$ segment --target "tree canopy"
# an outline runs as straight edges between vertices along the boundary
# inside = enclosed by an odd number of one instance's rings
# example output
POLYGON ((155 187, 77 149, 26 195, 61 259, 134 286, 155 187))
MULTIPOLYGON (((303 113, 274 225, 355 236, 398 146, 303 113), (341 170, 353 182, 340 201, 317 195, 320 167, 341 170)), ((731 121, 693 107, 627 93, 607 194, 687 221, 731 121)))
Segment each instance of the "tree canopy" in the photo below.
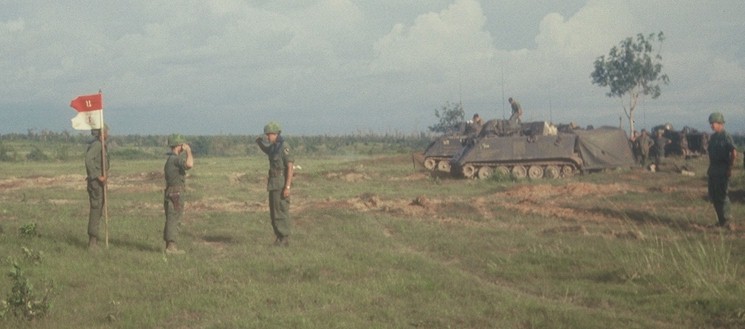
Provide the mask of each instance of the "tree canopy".
POLYGON ((449 101, 439 109, 435 109, 435 115, 439 120, 439 122, 432 126, 428 127, 431 132, 444 133, 457 130, 464 121, 465 113, 461 104, 451 104, 449 101))
POLYGON ((668 76, 662 72, 662 67, 660 51, 664 36, 663 32, 650 34, 646 36, 640 33, 635 38, 629 37, 620 42, 618 46, 611 48, 608 54, 598 57, 594 63, 594 70, 591 74, 592 83, 602 87, 609 87, 608 97, 621 97, 624 113, 629 120, 630 134, 634 131, 634 112, 642 95, 649 96, 654 99, 661 95, 661 85, 670 83, 668 76), (628 96, 627 101, 623 100, 624 96, 628 96), (655 52, 655 44, 659 45, 655 52))

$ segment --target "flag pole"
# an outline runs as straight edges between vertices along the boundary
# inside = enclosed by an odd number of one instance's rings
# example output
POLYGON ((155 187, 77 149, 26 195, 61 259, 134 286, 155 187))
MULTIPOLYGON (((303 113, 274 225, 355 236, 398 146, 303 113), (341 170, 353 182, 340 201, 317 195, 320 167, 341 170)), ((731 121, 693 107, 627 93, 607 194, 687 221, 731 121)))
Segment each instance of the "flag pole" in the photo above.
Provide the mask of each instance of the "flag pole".
MULTIPOLYGON (((103 211, 104 219, 105 241, 105 246, 108 250, 109 245, 108 216, 108 200, 107 196, 108 182, 108 175, 106 163, 106 142, 104 137, 105 133, 105 124, 103 116, 103 105, 100 112, 100 116, 101 130, 99 136, 102 147, 101 162, 102 173, 106 180, 103 185, 103 211)), ((99 89, 99 95, 101 92, 99 89)))

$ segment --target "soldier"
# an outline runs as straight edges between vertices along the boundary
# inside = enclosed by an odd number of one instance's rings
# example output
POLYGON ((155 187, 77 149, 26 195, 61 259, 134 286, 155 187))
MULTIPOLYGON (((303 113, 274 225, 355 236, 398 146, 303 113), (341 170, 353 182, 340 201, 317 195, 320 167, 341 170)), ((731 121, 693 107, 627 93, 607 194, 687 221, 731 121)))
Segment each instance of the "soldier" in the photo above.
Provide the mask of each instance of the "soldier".
POLYGON ((718 219, 717 226, 733 230, 734 226, 730 221, 732 217, 730 210, 730 201, 728 195, 728 183, 737 155, 732 137, 725 130, 723 113, 715 112, 709 115, 709 122, 714 133, 711 135, 708 146, 708 151, 710 163, 707 173, 708 177, 708 192, 709 198, 713 205, 718 219))
POLYGON ((178 249, 176 243, 180 223, 184 207, 184 201, 182 197, 185 187, 186 170, 193 168, 194 162, 192 152, 190 147, 182 136, 177 134, 174 134, 168 137, 168 145, 170 149, 164 168, 166 187, 164 191, 164 208, 166 219, 163 234, 163 238, 166 243, 165 253, 170 254, 183 254, 185 251, 178 249))
POLYGON ((290 152, 290 147, 284 140, 281 135, 281 127, 275 122, 269 122, 264 128, 264 133, 269 145, 265 144, 262 137, 258 137, 255 141, 261 150, 268 156, 269 162, 269 168, 267 186, 271 221, 275 236, 275 246, 289 246, 289 236, 291 232, 291 220, 289 212, 290 202, 290 192, 293 175, 293 167, 294 159, 290 152))
POLYGON ((655 167, 659 167, 664 157, 665 159, 665 146, 671 143, 670 139, 664 137, 664 129, 657 129, 656 136, 654 140, 655 160, 655 167))
POLYGON ((654 143, 651 139, 646 129, 642 129, 641 133, 637 139, 636 138, 636 143, 639 154, 640 160, 641 167, 645 167, 649 156, 650 148, 654 143))
POLYGON ((523 110, 520 104, 515 100, 511 97, 508 100, 511 105, 511 116, 509 119, 510 122, 519 123, 521 122, 521 117, 523 113, 523 110))
POLYGON ((89 144, 85 156, 87 190, 89 198, 89 211, 88 234, 89 238, 88 249, 96 249, 99 236, 99 226, 103 213, 104 205, 104 191, 107 181, 109 166, 109 158, 106 149, 106 154, 104 154, 104 144, 108 139, 108 125, 104 125, 104 129, 91 129, 91 135, 95 137, 89 144), (101 160, 105 157, 105 163, 101 160))
POLYGON ((466 136, 473 137, 478 136, 479 133, 482 127, 482 120, 477 112, 473 117, 471 121, 467 123, 464 133, 466 136))

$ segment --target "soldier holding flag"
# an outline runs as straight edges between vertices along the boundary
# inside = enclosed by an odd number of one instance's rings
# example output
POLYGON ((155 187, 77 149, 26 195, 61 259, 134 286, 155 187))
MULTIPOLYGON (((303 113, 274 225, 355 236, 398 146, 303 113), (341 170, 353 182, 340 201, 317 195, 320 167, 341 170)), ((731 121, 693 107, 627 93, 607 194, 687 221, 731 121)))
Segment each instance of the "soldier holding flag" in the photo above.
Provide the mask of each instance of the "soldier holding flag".
POLYGON ((90 142, 85 155, 86 177, 90 208, 89 213, 88 234, 89 238, 88 249, 96 249, 99 238, 99 225, 103 216, 104 220, 106 245, 108 248, 108 237, 107 193, 106 186, 108 178, 109 162, 107 154, 106 143, 108 136, 108 127, 103 120, 103 108, 102 95, 99 90, 98 94, 79 96, 71 101, 70 106, 78 112, 77 116, 71 120, 73 128, 77 130, 90 130, 94 139, 90 142))
POLYGON ((108 126, 105 125, 103 129, 91 129, 91 135, 95 137, 90 143, 85 154, 85 158, 87 189, 89 197, 89 213, 88 234, 89 238, 88 249, 97 249, 97 242, 99 238, 99 225, 103 216, 105 204, 105 190, 107 181, 109 166, 109 162, 105 146, 105 142, 108 137, 108 126))

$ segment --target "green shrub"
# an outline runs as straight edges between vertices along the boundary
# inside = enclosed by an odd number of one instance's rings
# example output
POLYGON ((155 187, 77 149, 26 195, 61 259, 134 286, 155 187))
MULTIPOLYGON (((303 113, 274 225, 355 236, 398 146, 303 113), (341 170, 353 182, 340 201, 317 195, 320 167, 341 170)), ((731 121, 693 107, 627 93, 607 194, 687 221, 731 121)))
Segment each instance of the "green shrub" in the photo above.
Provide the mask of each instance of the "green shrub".
POLYGON ((32 161, 45 161, 49 159, 49 157, 38 147, 34 147, 32 151, 26 155, 27 160, 32 161))
POLYGON ((17 263, 12 263, 12 269, 8 275, 13 282, 11 293, 3 303, 0 315, 2 317, 9 312, 16 317, 22 317, 28 320, 32 320, 36 318, 44 317, 50 308, 49 297, 51 289, 46 288, 42 297, 35 296, 33 286, 25 276, 21 268, 17 263))
POLYGON ((37 227, 35 223, 28 223, 30 224, 25 224, 20 227, 19 231, 22 236, 31 237, 35 237, 39 236, 38 232, 37 231, 37 227))

